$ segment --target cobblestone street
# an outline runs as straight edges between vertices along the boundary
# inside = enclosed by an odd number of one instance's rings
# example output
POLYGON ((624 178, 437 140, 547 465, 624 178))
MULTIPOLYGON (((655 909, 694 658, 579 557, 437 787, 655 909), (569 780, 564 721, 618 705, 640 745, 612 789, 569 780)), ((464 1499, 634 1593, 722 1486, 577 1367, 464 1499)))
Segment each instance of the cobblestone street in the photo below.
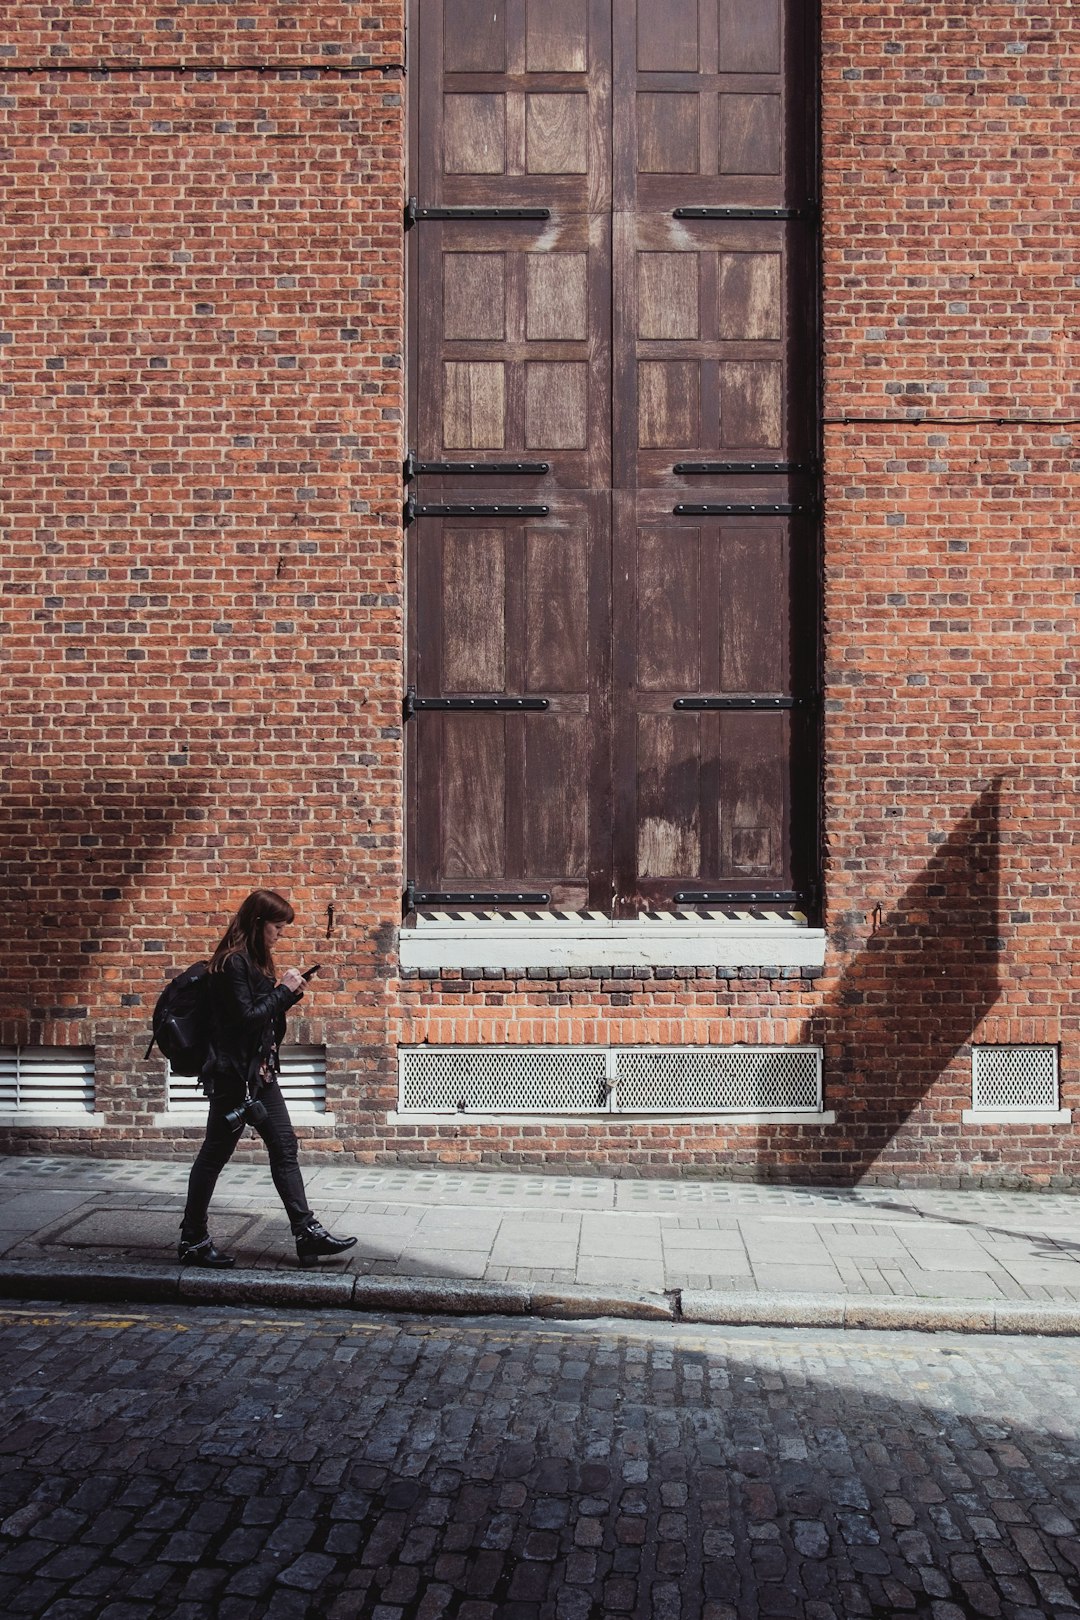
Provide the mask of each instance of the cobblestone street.
POLYGON ((25 1306, 1 1311, 0 1603, 5 1613, 68 1620, 137 1620, 141 1617, 410 1620, 585 1620, 634 1615, 664 1620, 925 1615, 934 1619, 1074 1617, 1078 1606, 1080 1475, 1076 1398, 1080 1353, 1076 1340, 708 1328, 604 1322, 574 1324, 214 1311, 25 1306))

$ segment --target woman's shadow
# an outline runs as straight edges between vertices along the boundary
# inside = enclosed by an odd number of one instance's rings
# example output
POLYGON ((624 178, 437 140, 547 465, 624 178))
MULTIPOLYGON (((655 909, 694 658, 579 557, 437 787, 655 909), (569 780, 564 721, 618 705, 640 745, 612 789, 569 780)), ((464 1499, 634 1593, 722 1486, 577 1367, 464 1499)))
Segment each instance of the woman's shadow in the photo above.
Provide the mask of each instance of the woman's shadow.
MULTIPOLYGON (((813 1025, 813 1038, 824 1045, 826 1071, 840 1126, 823 1167, 832 1180, 858 1182, 873 1168, 911 1177, 919 1171, 920 1144, 917 1138, 891 1146, 955 1058, 966 1047, 1001 993, 1000 863, 999 859, 1001 778, 997 778, 978 797, 895 907, 884 913, 813 1025)), ((948 1139, 939 1129, 933 1140, 934 1174, 947 1173, 948 1139)), ((949 1118, 957 1124, 956 1157, 961 1158, 959 1113, 970 1095, 959 1084, 949 1118)))

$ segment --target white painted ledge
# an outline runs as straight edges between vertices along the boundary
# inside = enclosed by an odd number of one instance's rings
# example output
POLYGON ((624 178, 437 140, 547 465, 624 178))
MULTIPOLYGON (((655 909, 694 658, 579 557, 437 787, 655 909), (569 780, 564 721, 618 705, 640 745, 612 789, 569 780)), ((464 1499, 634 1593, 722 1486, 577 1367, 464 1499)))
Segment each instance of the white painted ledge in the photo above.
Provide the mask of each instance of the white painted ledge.
POLYGON ((415 1112, 395 1111, 386 1116, 387 1124, 464 1125, 500 1125, 518 1123, 560 1125, 569 1121, 602 1125, 632 1122, 642 1124, 653 1122, 662 1123, 760 1125, 803 1125, 817 1127, 834 1125, 837 1118, 834 1111, 807 1112, 776 1111, 686 1112, 613 1112, 597 1111, 536 1114, 518 1111, 491 1113, 464 1111, 415 1112))
POLYGON ((415 927, 400 930, 398 955, 403 969, 480 968, 669 967, 823 967, 826 947, 826 931, 778 915, 774 921, 746 917, 703 922, 681 918, 618 920, 596 917, 586 919, 530 919, 516 914, 511 921, 486 921, 446 917, 420 918, 415 927))
POLYGON ((1046 1125, 1069 1124, 1072 1120, 1072 1109, 1055 1110, 1015 1109, 967 1109, 962 1112, 962 1123, 973 1125, 1005 1124, 1046 1125))

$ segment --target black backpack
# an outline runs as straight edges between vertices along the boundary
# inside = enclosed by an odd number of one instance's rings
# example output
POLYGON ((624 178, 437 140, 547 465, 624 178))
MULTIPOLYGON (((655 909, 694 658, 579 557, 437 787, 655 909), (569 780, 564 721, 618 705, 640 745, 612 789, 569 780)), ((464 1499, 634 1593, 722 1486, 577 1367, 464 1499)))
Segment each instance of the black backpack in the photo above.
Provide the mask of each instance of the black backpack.
POLYGON ((153 1033, 145 1055, 148 1059, 155 1043, 168 1061, 173 1073, 181 1076, 196 1077, 208 1058, 210 1046, 209 963, 201 959, 172 979, 159 996, 153 1012, 153 1033))

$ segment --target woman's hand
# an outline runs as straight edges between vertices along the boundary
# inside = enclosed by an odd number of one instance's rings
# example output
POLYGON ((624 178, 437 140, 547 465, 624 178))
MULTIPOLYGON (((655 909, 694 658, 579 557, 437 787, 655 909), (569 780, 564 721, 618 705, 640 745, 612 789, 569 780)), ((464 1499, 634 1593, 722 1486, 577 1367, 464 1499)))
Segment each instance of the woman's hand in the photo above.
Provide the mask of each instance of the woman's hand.
POLYGON ((291 991, 303 990, 304 986, 304 982, 301 973, 295 969, 289 969, 284 974, 281 981, 282 984, 291 991))

